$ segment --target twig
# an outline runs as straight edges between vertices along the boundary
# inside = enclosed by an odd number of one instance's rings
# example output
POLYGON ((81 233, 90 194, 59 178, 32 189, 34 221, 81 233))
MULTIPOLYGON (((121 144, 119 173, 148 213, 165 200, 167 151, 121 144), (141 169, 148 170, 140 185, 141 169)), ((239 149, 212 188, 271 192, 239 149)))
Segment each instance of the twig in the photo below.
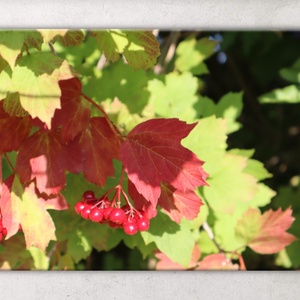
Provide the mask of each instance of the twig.
POLYGON ((157 65, 154 66, 154 70, 155 74, 159 74, 163 72, 175 53, 177 40, 179 39, 181 33, 177 31, 178 32, 174 31, 176 32, 172 32, 162 48, 160 57, 159 57, 157 65))
POLYGON ((100 70, 103 69, 104 66, 107 60, 106 59, 105 55, 103 53, 100 57, 99 62, 98 60, 97 66, 96 68, 100 70))
POLYGON ((9 166, 13 172, 14 173, 16 173, 16 171, 11 162, 6 153, 4 153, 4 156, 9 166))
POLYGON ((50 259, 56 250, 59 243, 60 242, 55 242, 54 244, 49 251, 47 255, 48 259, 49 257, 50 259))
POLYGON ((116 135, 122 137, 122 135, 119 130, 115 127, 102 107, 99 105, 93 100, 84 94, 82 94, 83 97, 94 106, 101 112, 108 123, 110 127, 114 133, 116 135))
POLYGON ((172 59, 175 53, 178 39, 179 39, 181 33, 179 32, 175 32, 172 36, 171 42, 163 65, 164 70, 166 67, 172 59))
POLYGON ((57 56, 57 54, 52 43, 50 41, 48 44, 50 48, 53 55, 57 56))
POLYGON ((215 239, 212 229, 210 227, 207 222, 204 222, 202 225, 203 229, 205 230, 209 237, 213 242, 217 248, 220 253, 225 253, 225 252, 220 246, 215 239))

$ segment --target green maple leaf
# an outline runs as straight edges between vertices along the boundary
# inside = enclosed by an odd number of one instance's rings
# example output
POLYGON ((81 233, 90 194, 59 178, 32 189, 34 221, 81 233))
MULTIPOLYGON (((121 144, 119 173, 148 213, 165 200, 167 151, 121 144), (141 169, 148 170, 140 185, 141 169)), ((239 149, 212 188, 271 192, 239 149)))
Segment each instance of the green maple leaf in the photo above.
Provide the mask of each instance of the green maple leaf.
POLYGON ((204 74, 209 72, 206 66, 203 61, 209 57, 214 53, 214 49, 216 46, 216 41, 209 40, 208 38, 203 38, 197 41, 194 37, 190 37, 185 40, 181 42, 178 46, 176 50, 176 56, 175 66, 179 71, 184 72, 189 71, 195 75, 199 75, 204 74))
POLYGON ((183 141, 182 144, 189 149, 195 153, 199 158, 205 162, 204 167, 205 171, 212 177, 216 172, 222 168, 222 165, 215 162, 220 162, 225 154, 225 151, 227 147, 226 138, 227 140, 226 129, 226 124, 224 119, 218 119, 214 116, 205 118, 201 119, 196 126, 190 133, 183 141))
POLYGON ((161 117, 176 117, 183 120, 189 121, 193 121, 196 115, 196 112, 193 106, 197 101, 197 97, 196 95, 198 87, 198 82, 197 78, 193 77, 191 73, 186 72, 182 74, 172 73, 167 74, 164 78, 164 82, 156 78, 148 82, 148 89, 149 93, 150 91, 149 106, 153 108, 153 109, 156 114, 161 117))
POLYGON ((22 50, 24 43, 28 46, 31 46, 41 51, 41 47, 43 40, 40 34, 36 31, 15 31, 11 30, 9 31, 2 31, 0 34, 0 55, 8 62, 9 66, 13 69, 15 65, 17 59, 22 50))
POLYGON ((152 67, 155 63, 157 58, 160 53, 159 44, 155 37, 151 32, 145 31, 133 31, 111 30, 106 30, 102 31, 92 31, 91 35, 96 39, 99 49, 103 51, 107 59, 114 62, 118 60, 122 53, 126 59, 128 63, 136 69, 140 68, 145 69, 152 67))
POLYGON ((183 221, 179 224, 174 223, 176 222, 171 221, 169 217, 163 213, 159 213, 155 218, 151 220, 151 223, 149 231, 143 232, 141 233, 146 245, 150 244, 152 241, 156 244, 159 250, 165 254, 174 262, 176 262, 184 266, 188 266, 189 264, 194 246, 194 241, 192 231, 190 230, 191 226, 189 222, 183 219, 183 221))
POLYGON ((209 116, 214 115, 219 118, 224 118, 226 121, 227 132, 228 134, 236 131, 241 128, 241 124, 235 120, 240 116, 243 107, 242 102, 242 95, 241 91, 240 93, 228 93, 223 96, 216 105, 212 100, 207 97, 200 97, 198 102, 195 106, 200 116, 205 117, 209 116))
POLYGON ((51 126, 51 120, 54 114, 55 110, 61 108, 60 100, 61 92, 58 81, 74 77, 72 70, 67 62, 57 57, 50 53, 37 53, 22 57, 14 68, 11 79, 7 72, 3 71, 0 76, 1 91, 3 96, 7 91, 8 93, 18 92, 21 105, 33 118, 38 117, 41 121, 45 122, 49 129, 51 126))
POLYGON ((80 30, 57 29, 53 30, 54 29, 41 29, 43 30, 38 30, 39 32, 42 36, 45 43, 53 42, 54 44, 57 40, 58 41, 65 47, 80 45, 84 39, 84 35, 82 31, 80 30))
POLYGON ((244 169, 247 163, 247 158, 226 153, 220 163, 222 167, 213 177, 208 179, 209 187, 204 187, 204 194, 209 204, 215 212, 226 214, 231 214, 243 203, 248 203, 255 195, 258 191, 257 180, 252 176, 243 172, 244 169))

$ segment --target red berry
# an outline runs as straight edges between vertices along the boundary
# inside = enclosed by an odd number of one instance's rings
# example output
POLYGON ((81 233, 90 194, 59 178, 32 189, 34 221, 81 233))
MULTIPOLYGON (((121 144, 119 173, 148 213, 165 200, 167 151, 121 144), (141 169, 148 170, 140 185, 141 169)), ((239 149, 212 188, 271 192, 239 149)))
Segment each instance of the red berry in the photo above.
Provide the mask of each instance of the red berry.
POLYGON ((109 220, 117 224, 121 224, 125 221, 126 217, 125 212, 124 213, 123 209, 119 208, 115 208, 110 212, 109 219, 109 220))
POLYGON ((136 234, 138 230, 137 223, 134 221, 127 221, 127 222, 123 224, 123 226, 124 232, 128 235, 132 235, 136 234))
POLYGON ((81 212, 81 216, 85 219, 89 219, 89 215, 91 210, 91 207, 93 206, 86 204, 86 206, 81 212))
POLYGON ((94 222, 98 222, 102 221, 103 217, 103 211, 97 207, 92 208, 89 214, 89 219, 94 222))
POLYGON ((130 212, 130 206, 127 204, 126 204, 121 207, 124 212, 127 213, 129 210, 130 212))
POLYGON ((143 217, 144 218, 139 219, 137 222, 137 227, 139 231, 147 231, 149 229, 150 223, 148 219, 143 217))
POLYGON ((75 209, 76 213, 79 214, 80 214, 83 209, 87 206, 87 204, 81 201, 77 203, 76 202, 75 209))
POLYGON ((88 191, 84 192, 84 193, 82 197, 83 200, 86 201, 94 200, 96 199, 95 195, 93 191, 88 191))
POLYGON ((105 220, 110 220, 109 215, 110 217, 110 214, 113 209, 113 207, 106 207, 106 209, 105 207, 103 211, 104 217, 105 220))

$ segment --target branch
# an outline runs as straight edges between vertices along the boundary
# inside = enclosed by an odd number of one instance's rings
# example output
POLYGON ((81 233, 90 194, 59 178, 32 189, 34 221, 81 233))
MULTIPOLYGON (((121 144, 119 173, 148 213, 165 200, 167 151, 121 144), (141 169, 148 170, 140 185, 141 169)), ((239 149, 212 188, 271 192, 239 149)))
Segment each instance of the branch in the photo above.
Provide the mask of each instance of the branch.
POLYGON ((165 43, 165 44, 162 48, 160 57, 159 57, 157 65, 154 66, 154 70, 155 74, 159 74, 163 72, 164 72, 166 67, 173 57, 175 53, 177 42, 181 34, 179 31, 176 31, 171 33, 168 39, 165 43))
POLYGON ((107 60, 104 54, 103 53, 100 57, 99 62, 98 60, 97 66, 96 68, 100 70, 103 69, 104 66, 107 60))
POLYGON ((53 55, 57 56, 57 54, 52 43, 50 41, 48 44, 50 48, 53 55))

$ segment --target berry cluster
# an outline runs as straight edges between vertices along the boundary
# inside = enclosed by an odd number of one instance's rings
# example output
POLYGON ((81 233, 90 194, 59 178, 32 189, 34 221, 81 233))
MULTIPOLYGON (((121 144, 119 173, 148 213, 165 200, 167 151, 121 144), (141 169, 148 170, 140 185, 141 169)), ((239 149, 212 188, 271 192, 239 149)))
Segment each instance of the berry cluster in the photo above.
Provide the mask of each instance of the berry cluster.
POLYGON ((123 228, 124 232, 129 235, 133 235, 140 231, 145 231, 149 229, 150 224, 149 220, 145 214, 144 210, 137 210, 129 203, 120 207, 120 202, 110 201, 106 195, 97 199, 92 191, 87 191, 82 195, 82 200, 75 205, 75 209, 76 213, 80 214, 84 219, 90 220, 101 224, 106 223, 113 228, 123 228))
POLYGON ((2 217, 1 212, 0 210, 0 242, 7 234, 7 229, 3 227, 2 221, 2 217))

